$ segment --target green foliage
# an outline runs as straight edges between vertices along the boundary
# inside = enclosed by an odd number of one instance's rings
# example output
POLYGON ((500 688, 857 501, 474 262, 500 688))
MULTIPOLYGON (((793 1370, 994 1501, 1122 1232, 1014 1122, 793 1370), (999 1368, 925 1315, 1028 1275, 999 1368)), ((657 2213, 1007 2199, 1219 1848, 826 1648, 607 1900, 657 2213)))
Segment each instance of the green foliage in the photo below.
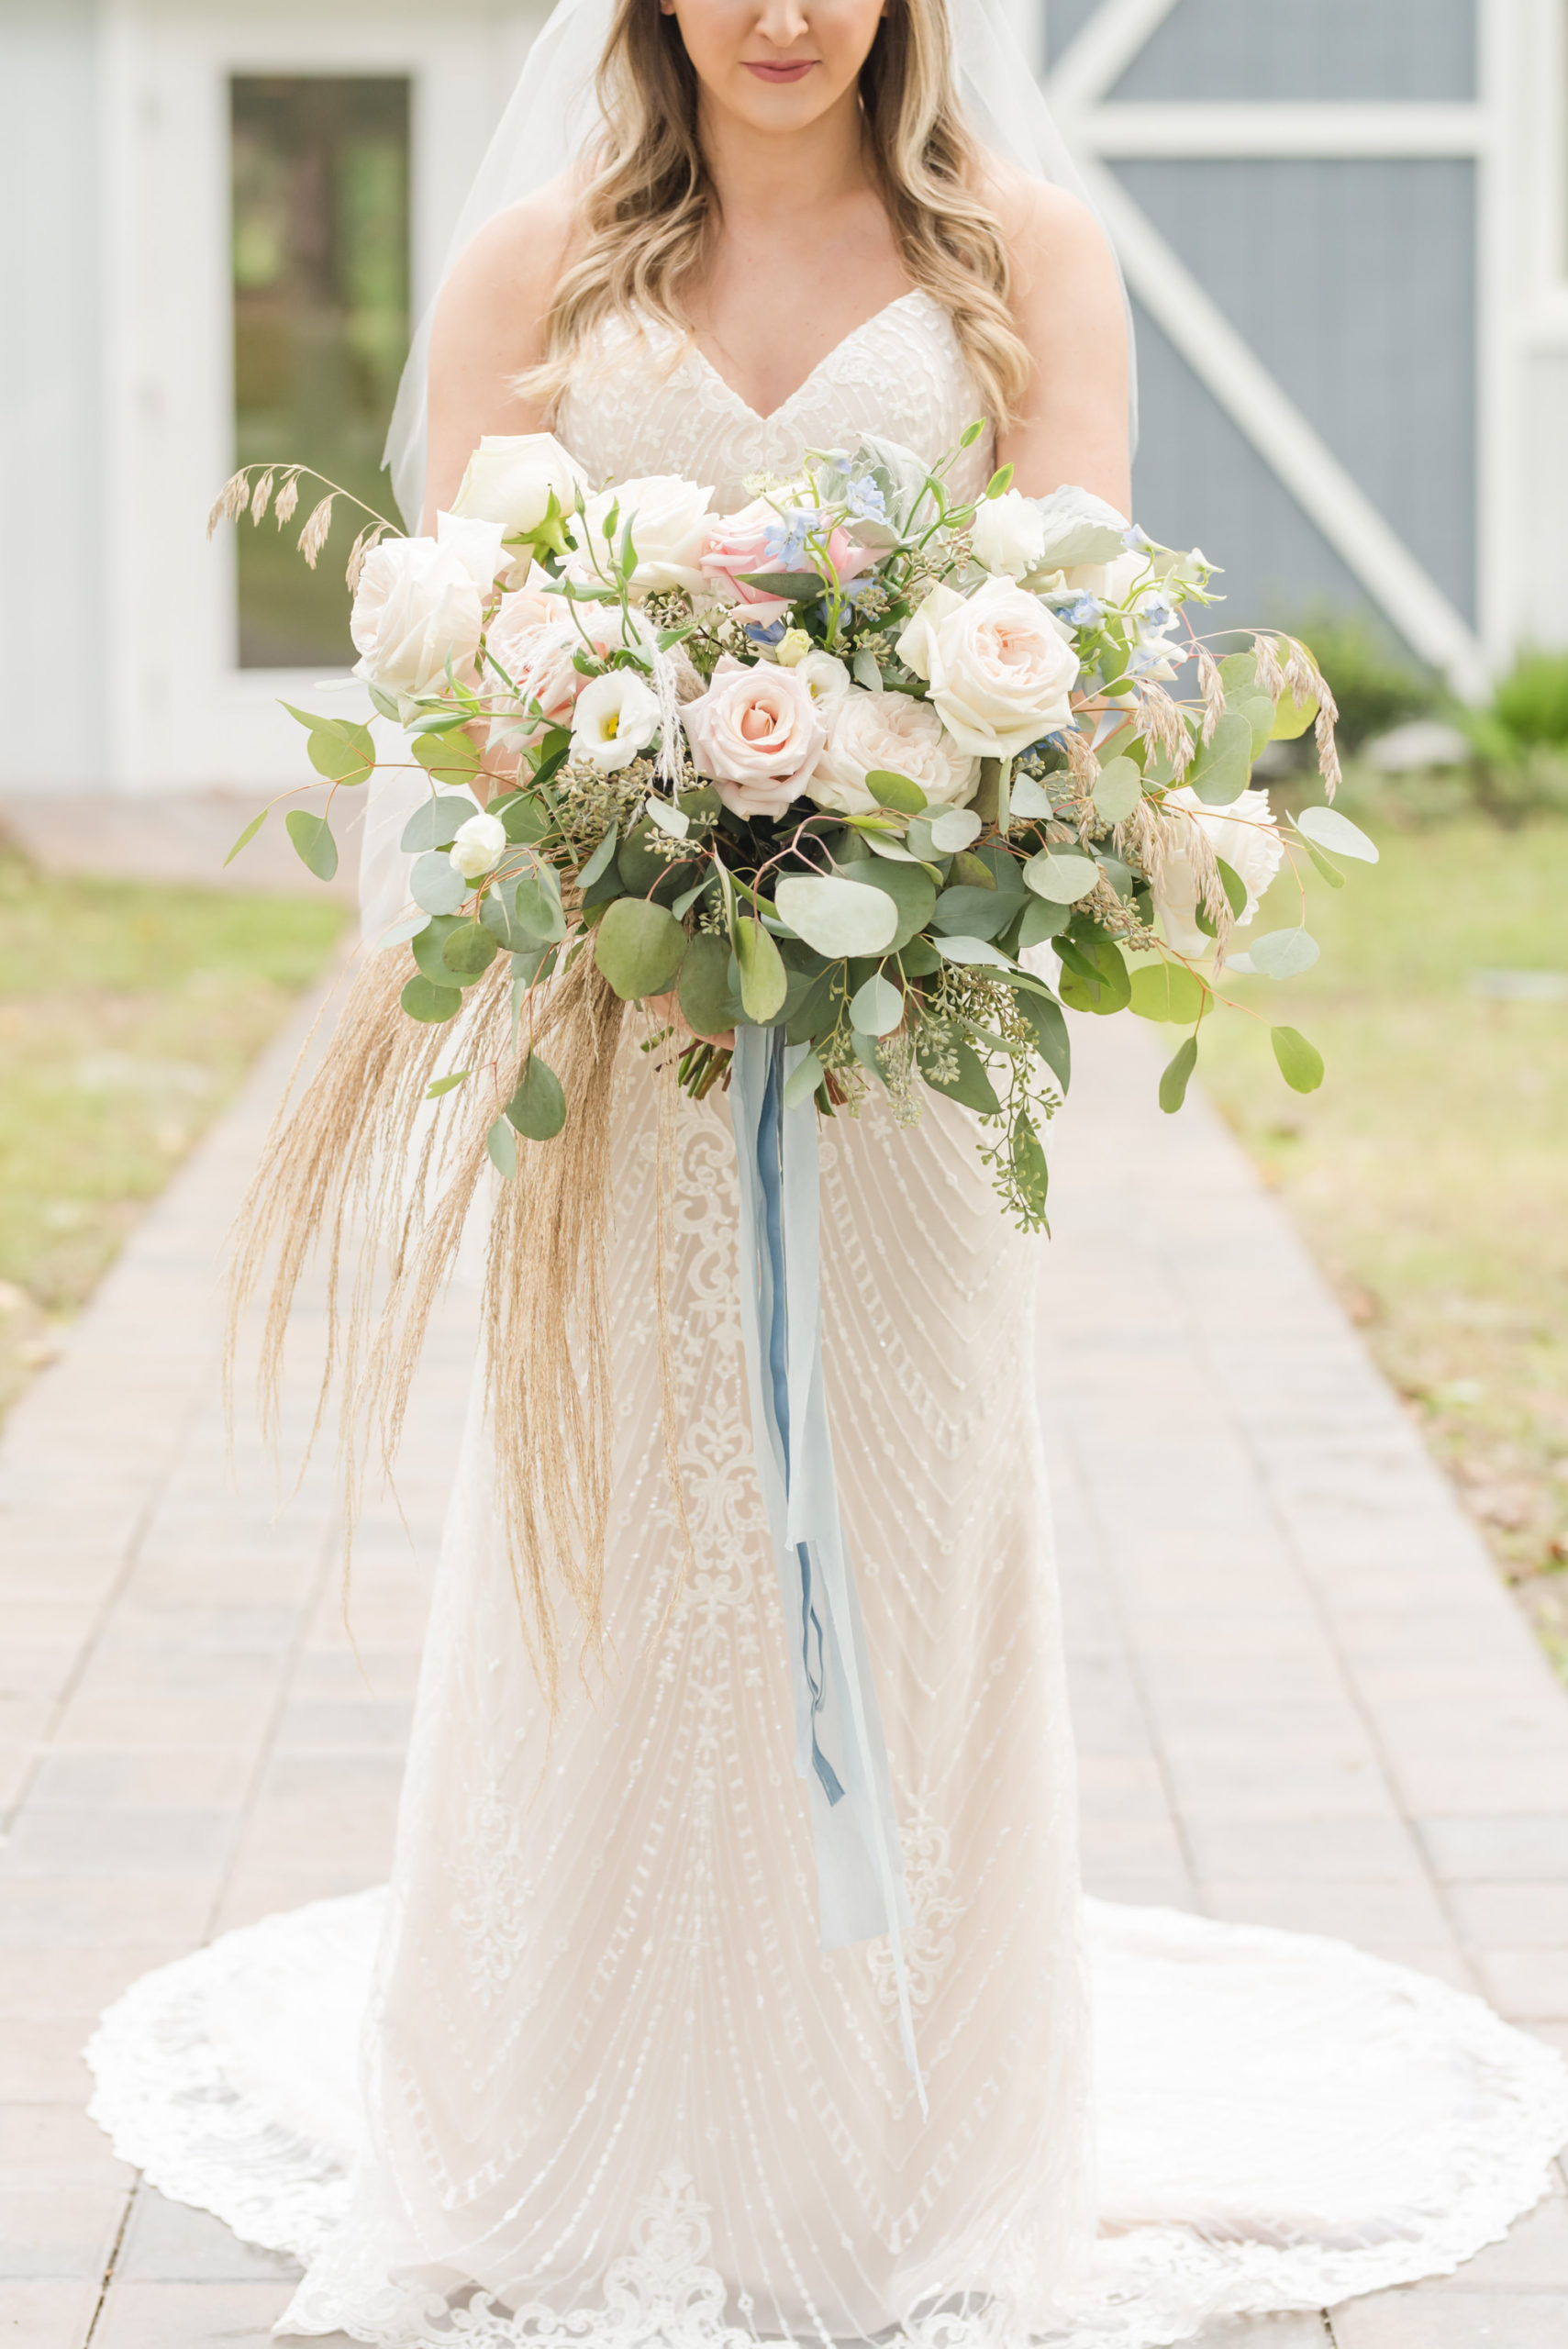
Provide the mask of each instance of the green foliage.
POLYGON ((621 897, 611 903, 595 932, 595 956, 598 968, 622 1000, 635 1000, 667 991, 674 981, 688 944, 684 929, 666 908, 639 898, 621 897))
POLYGON ((285 819, 287 831, 302 861, 319 880, 330 881, 336 874, 339 861, 336 843, 327 820, 306 810, 296 809, 289 812, 285 819))
POLYGON ((533 1141, 548 1141, 560 1133, 566 1120, 566 1105, 562 1088, 555 1074, 535 1052, 526 1062, 518 1085, 505 1115, 517 1132, 533 1141))

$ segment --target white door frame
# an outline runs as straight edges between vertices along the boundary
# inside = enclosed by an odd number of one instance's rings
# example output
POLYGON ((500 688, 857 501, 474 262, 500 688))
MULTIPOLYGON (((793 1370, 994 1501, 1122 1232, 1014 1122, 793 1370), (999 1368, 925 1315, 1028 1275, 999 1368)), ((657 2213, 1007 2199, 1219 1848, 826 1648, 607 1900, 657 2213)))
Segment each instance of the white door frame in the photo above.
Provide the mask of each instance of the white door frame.
POLYGON ((278 700, 310 700, 317 672, 240 671, 236 658, 234 529, 223 525, 210 547, 204 538, 205 513, 231 467, 233 413, 228 78, 235 72, 407 74, 412 82, 412 273, 416 310, 437 280, 450 227, 491 128, 517 53, 517 13, 478 0, 386 0, 369 9, 347 0, 255 0, 226 8, 183 0, 109 0, 105 23, 105 387, 111 783, 128 791, 184 787, 271 788, 301 776, 303 740, 278 700))

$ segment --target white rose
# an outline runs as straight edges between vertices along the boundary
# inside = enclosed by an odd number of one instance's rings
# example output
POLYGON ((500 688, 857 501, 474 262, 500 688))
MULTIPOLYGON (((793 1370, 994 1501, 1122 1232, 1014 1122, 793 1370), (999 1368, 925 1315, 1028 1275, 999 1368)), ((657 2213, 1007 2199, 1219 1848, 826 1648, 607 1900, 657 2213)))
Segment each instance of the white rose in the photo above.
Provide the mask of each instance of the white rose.
POLYGON ((742 817, 778 817, 800 792, 824 745, 827 729, 801 668, 781 669, 774 664, 745 665, 725 654, 717 663, 706 693, 684 707, 681 713, 698 772, 712 778, 725 804, 742 817))
POLYGON ((503 823, 496 818, 484 811, 466 820, 458 829, 449 851, 450 863, 466 880, 474 881, 494 869, 506 851, 507 838, 503 823))
POLYGON ((1273 813, 1265 792, 1248 789, 1226 808, 1208 807, 1188 786, 1167 792, 1162 806, 1176 815, 1158 884, 1154 886, 1154 902, 1167 941, 1176 952, 1198 959, 1214 944, 1197 927, 1198 880, 1195 859, 1180 843, 1189 822, 1200 827, 1214 854, 1229 865, 1247 888, 1247 900, 1235 926, 1243 928, 1252 920, 1262 896, 1278 870, 1284 853, 1273 813))
POLYGON ((1076 651, 1039 600, 1006 578, 992 577, 967 598, 942 585, 933 587, 897 640, 900 657, 929 684, 931 700, 960 749, 973 757, 1011 757, 1072 721, 1070 694, 1081 666, 1076 651))
POLYGON ((658 589, 684 588, 695 595, 710 584, 701 567, 707 509, 714 492, 673 474, 632 479, 587 500, 584 515, 573 518, 566 527, 574 551, 566 566, 573 583, 611 590, 621 537, 629 520, 637 560, 629 588, 639 596, 658 589), (606 534, 606 520, 612 508, 617 509, 613 542, 606 534))
POLYGON ((828 741, 806 789, 817 805, 849 816, 873 813, 878 804, 865 784, 866 774, 878 769, 902 774, 921 786, 929 805, 962 806, 973 797, 980 778, 980 760, 962 751, 945 731, 936 708, 906 694, 872 692, 853 686, 828 710, 828 741))
POLYGON ((1021 579, 1042 565, 1045 544, 1045 526, 1039 504, 1011 488, 999 496, 984 500, 976 509, 971 532, 974 559, 988 572, 1021 579))
POLYGON ((484 600, 471 559, 473 548, 419 538, 386 540, 372 551, 363 566, 350 617, 350 634, 361 657, 353 673, 389 694, 418 696, 442 685, 448 664, 461 676, 472 664, 483 628, 484 600))
POLYGON ((471 459, 452 510, 455 516, 499 524, 507 537, 530 533, 544 520, 552 492, 564 512, 573 510, 578 485, 586 486, 586 478, 572 457, 550 433, 484 437, 471 459))
POLYGON ((615 670, 588 683, 578 697, 572 725, 572 756, 585 760, 604 773, 624 767, 650 745, 660 729, 661 716, 659 698, 633 670, 615 670))

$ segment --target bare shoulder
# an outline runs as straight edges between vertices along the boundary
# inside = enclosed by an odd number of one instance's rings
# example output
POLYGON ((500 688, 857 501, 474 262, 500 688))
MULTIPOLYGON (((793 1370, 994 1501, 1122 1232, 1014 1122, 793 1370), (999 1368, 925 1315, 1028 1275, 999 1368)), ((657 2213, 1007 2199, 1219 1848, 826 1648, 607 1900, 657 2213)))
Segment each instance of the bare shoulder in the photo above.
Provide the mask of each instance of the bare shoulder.
POLYGON ((988 154, 984 160, 977 192, 1001 223, 1021 307, 1047 294, 1059 299, 1065 293, 1077 301, 1107 295, 1119 303, 1120 284, 1116 262, 1103 227, 1085 203, 1069 190, 1029 173, 1001 157, 988 154))
POLYGON ((507 340, 525 351, 539 334, 577 232, 579 217, 575 181, 564 174, 493 216, 459 256, 441 291, 439 334, 466 341, 478 335, 488 341, 507 340))

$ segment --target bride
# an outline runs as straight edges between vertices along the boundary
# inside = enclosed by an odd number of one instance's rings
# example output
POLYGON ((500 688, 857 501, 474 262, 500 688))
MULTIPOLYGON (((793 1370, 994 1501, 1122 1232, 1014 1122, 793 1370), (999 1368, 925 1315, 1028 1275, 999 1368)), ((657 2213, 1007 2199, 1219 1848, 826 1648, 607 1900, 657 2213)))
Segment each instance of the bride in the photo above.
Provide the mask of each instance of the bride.
MULTIPOLYGON (((604 1603, 611 1670, 564 1677, 554 1723, 531 1674, 496 1521, 482 1365, 443 1548, 389 1890, 270 1920, 136 1987, 95 2043, 100 2117, 156 2182, 308 2264, 283 2330, 388 2344, 575 2338, 605 2348, 893 2336, 916 2343, 1171 2343, 1232 2311, 1309 2306, 1454 2266, 1536 2199, 1568 2113, 1558 2060, 1444 1987, 1328 1943, 1080 1902, 1071 1742, 1031 1364, 1035 1245, 1002 1222, 964 1111, 933 1096, 912 1134, 873 1106, 823 1134, 823 1330, 843 1516, 886 1736, 909 1907, 902 1950, 924 2091, 902 2056, 899 1987, 886 1939, 824 1947, 816 1909, 810 1800, 795 1774, 787 1640, 751 1445, 740 1312, 736 1156, 721 1097, 679 1107, 668 1262, 680 1464, 695 1563, 685 1573, 664 1470, 652 1234, 657 1071, 628 1040, 617 1068, 611 1297, 617 1445, 604 1603)), ((452 267, 409 399, 428 398, 425 528, 451 505, 481 437, 553 430, 595 481, 684 473, 730 509, 820 449, 872 429, 933 462, 985 416, 954 487, 973 495, 1002 462, 1031 495, 1071 482, 1129 510, 1126 306, 1099 228, 1049 160, 1026 67, 980 1, 835 0, 568 0, 535 50, 500 186, 539 179, 553 141, 568 166, 489 214, 452 267), (563 50, 603 49, 584 130, 563 50)))

